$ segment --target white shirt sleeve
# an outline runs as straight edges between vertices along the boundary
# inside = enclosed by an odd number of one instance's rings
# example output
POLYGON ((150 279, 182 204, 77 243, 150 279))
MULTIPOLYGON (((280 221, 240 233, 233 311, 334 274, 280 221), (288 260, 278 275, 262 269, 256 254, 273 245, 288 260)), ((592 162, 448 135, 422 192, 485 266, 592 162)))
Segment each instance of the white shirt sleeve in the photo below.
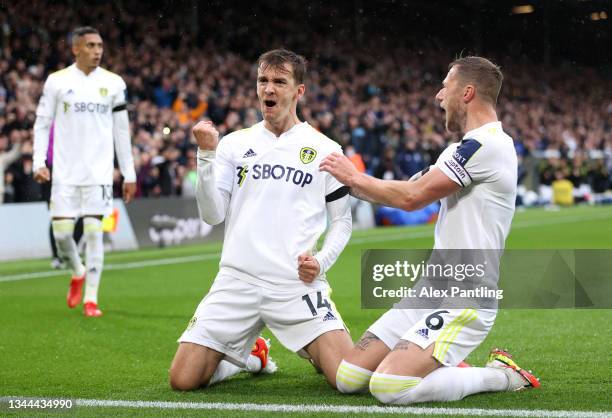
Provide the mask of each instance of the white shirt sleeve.
POLYGON ((125 83, 122 79, 117 91, 113 98, 113 135, 118 164, 122 174, 126 183, 132 183, 136 182, 136 176, 131 146, 129 119, 126 104, 126 87, 125 83))
MULTIPOLYGON (((344 185, 338 181, 335 177, 325 171, 324 174, 326 176, 325 183, 325 192, 326 196, 330 195, 330 194, 335 192, 339 189, 341 189, 344 185)), ((343 154, 341 147, 337 146, 337 149, 334 149, 333 152, 337 152, 343 154)))
POLYGON ((414 175, 410 177, 408 181, 416 181, 422 177, 424 175, 433 167, 436 167, 433 165, 428 167, 427 167, 419 172, 415 173, 414 175))
POLYGON ((216 156, 214 163, 215 175, 215 179, 217 187, 226 191, 231 194, 234 182, 236 178, 236 170, 233 161, 230 144, 231 138, 225 138, 220 141, 217 147, 216 156))
POLYGON ((226 216, 230 201, 233 177, 233 165, 227 154, 227 148, 222 140, 218 146, 216 151, 205 151, 198 149, 197 156, 197 165, 198 175, 196 185, 196 198, 200 215, 205 222, 211 225, 215 225, 224 221, 226 216))
POLYGON ((43 93, 39 101, 36 113, 36 120, 34 126, 33 166, 34 172, 43 167, 45 167, 45 163, 47 155, 51 125, 55 116, 57 100, 57 92, 52 77, 49 77, 44 84, 43 93))
POLYGON ((330 224, 321 251, 314 256, 319 263, 321 269, 321 273, 325 273, 333 265, 348 242, 350 238, 352 230, 352 221, 350 199, 347 188, 345 195, 332 201, 327 202, 326 206, 328 217, 330 224))
POLYGON ((112 107, 113 111, 120 110, 127 105, 127 87, 124 80, 121 77, 120 80, 117 84, 117 89, 114 95, 113 94, 112 107))
POLYGON ((441 154, 435 165, 439 169, 453 181, 463 187, 468 187, 473 181, 482 182, 495 173, 495 166, 496 162, 487 158, 487 151, 481 142, 468 138, 461 141, 456 147, 452 146, 441 154))

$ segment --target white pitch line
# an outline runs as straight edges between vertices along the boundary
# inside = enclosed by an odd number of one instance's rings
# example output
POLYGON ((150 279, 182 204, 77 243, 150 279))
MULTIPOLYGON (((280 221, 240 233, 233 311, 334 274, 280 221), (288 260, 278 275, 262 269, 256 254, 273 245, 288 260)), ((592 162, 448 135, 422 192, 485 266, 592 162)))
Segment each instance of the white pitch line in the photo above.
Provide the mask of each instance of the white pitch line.
MULTIPOLYGON (((104 266, 104 270, 124 270, 155 266, 187 263, 215 259, 220 258, 220 253, 210 253, 206 254, 180 257, 166 258, 114 264, 109 264, 104 266)), ((27 273, 4 276, 0 276, 0 282, 16 281, 57 276, 66 276, 67 274, 66 270, 56 271, 50 271, 27 273)))
MULTIPOLYGON (((105 266, 105 270, 123 270, 155 266, 187 263, 215 259, 220 257, 220 253, 207 253, 209 254, 167 258, 124 263, 110 264, 105 266)), ((348 245, 359 245, 378 242, 407 240, 430 237, 434 232, 430 230, 418 231, 411 231, 409 227, 399 232, 351 238, 348 245)), ((612 218, 609 214, 601 214, 588 217, 580 216, 547 219, 543 219, 535 221, 523 221, 512 224, 512 229, 519 229, 543 225, 551 225, 569 223, 588 220, 612 218)), ((44 271, 40 272, 25 273, 12 275, 0 276, 0 282, 7 282, 59 276, 65 276, 67 271, 44 271)))
POLYGON ((338 405, 272 404, 238 403, 177 402, 155 401, 98 400, 90 399, 76 399, 75 406, 90 407, 156 408, 161 409, 228 410, 237 411, 251 411, 297 413, 320 413, 357 414, 361 413, 370 414, 392 414, 442 416, 455 416, 459 415, 476 416, 530 417, 541 418, 547 417, 556 418, 596 418, 611 417, 612 411, 599 412, 589 411, 545 410, 510 409, 453 408, 401 407, 367 406, 338 405))

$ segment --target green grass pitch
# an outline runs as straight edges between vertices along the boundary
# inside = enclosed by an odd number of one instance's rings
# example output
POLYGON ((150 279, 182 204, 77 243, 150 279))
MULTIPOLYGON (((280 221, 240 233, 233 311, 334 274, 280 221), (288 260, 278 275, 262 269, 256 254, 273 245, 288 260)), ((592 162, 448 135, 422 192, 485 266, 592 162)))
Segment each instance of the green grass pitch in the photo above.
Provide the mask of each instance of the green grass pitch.
MULTIPOLYGON (((66 306, 67 275, 16 281, 1 281, 4 276, 48 270, 48 259, 0 263, 0 396, 17 396, 160 401, 356 405, 378 405, 369 395, 343 396, 335 393, 308 363, 283 348, 266 329, 264 335, 273 338, 272 356, 279 365, 279 373, 269 376, 251 376, 243 374, 206 390, 183 394, 171 391, 167 382, 167 371, 177 346, 176 342, 211 283, 217 271, 219 244, 109 254, 106 259, 106 265, 211 253, 208 260, 104 272, 99 299, 106 316, 99 319, 83 318, 80 309, 69 310, 66 306)), ((476 365, 482 365, 491 346, 508 347, 519 361, 542 378, 542 389, 515 393, 481 394, 453 403, 419 405, 424 407, 612 411, 612 354, 612 310, 507 310, 499 313, 495 326, 485 342, 467 360, 476 365)), ((516 213, 507 248, 612 248, 612 207, 579 207, 557 211, 532 210, 516 213)), ((359 280, 360 250, 370 248, 430 248, 433 242, 433 225, 407 228, 389 228, 354 232, 351 242, 329 274, 334 300, 356 340, 383 311, 360 309, 359 280)), ((79 407, 78 416, 120 415, 167 416, 207 415, 250 416, 242 412, 79 407)), ((0 415, 12 412, 0 405, 0 415)))

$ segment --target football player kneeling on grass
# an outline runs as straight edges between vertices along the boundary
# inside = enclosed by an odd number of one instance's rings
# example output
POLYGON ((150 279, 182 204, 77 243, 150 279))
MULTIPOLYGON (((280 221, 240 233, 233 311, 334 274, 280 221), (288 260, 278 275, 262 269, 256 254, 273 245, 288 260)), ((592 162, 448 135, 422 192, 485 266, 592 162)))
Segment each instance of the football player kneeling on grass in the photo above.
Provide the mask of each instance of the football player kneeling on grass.
POLYGON ((267 349, 259 335, 264 326, 268 327, 284 346, 309 358, 335 388, 339 363, 353 345, 341 317, 330 298, 330 288, 325 275, 347 243, 351 233, 351 219, 348 189, 329 174, 318 171, 320 161, 333 152, 341 152, 340 146, 297 117, 297 102, 304 94, 305 60, 300 56, 287 50, 273 50, 262 55, 258 61, 257 92, 264 120, 247 129, 234 132, 217 141, 219 134, 211 122, 200 122, 192 129, 198 145, 198 178, 196 195, 201 218, 211 225, 225 221, 225 235, 219 271, 211 288, 198 307, 187 329, 179 339, 180 344, 170 369, 170 385, 176 390, 190 390, 221 381, 243 370, 271 372, 267 349), (317 252, 316 243, 329 224, 322 249, 317 252))
MULTIPOLYGON (((436 98, 446 113, 446 128, 450 133, 463 133, 463 140, 449 146, 440 156, 435 165, 410 182, 380 180, 357 172, 347 158, 339 154, 328 156, 319 167, 322 171, 331 173, 342 183, 350 187, 352 195, 389 206, 414 211, 441 199, 442 204, 436 226, 434 249, 502 250, 512 222, 517 188, 517 159, 512 138, 505 134, 497 117, 495 107, 502 82, 502 73, 496 65, 481 57, 464 57, 453 62, 436 98)), ((539 381, 530 373, 520 368, 506 351, 494 348, 485 367, 457 367, 486 337, 494 322, 498 310, 477 308, 454 309, 438 307, 434 309, 391 309, 375 322, 344 359, 337 373, 337 388, 344 393, 369 391, 384 404, 406 404, 430 401, 453 401, 478 392, 511 391, 540 386, 539 381)))

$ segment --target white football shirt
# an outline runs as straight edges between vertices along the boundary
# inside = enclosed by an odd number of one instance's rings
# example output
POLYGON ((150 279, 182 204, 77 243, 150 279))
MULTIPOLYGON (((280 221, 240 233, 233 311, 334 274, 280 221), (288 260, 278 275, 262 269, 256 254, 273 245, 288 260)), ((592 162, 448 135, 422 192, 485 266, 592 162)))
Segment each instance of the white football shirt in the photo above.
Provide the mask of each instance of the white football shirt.
MULTIPOLYGON (((36 114, 43 117, 54 119, 53 184, 81 185, 105 185, 113 183, 114 142, 113 137, 113 109, 117 110, 124 109, 126 105, 126 85, 122 78, 116 74, 99 67, 87 75, 73 65, 51 74, 46 81, 36 114)), ((45 154, 34 155, 34 170, 44 166, 45 154)))
MULTIPOLYGON (((260 122, 249 128, 232 133, 224 137, 218 145, 214 166, 217 187, 229 192, 231 196, 225 222, 225 236, 220 265, 220 274, 225 273, 237 278, 266 288, 295 291, 306 286, 298 277, 298 256, 310 250, 314 253, 318 239, 327 227, 326 203, 347 195, 349 190, 328 173, 319 171, 319 162, 332 152, 342 152, 339 145, 304 122, 296 125, 278 137, 264 127, 264 123, 260 122)), ((309 288, 325 288, 329 285, 322 274, 309 288)))
POLYGON ((446 148, 437 160, 435 166, 463 188, 459 191, 441 200, 441 207, 435 229, 435 249, 503 249, 509 232, 515 208, 517 184, 517 158, 512 138, 504 132, 500 122, 492 122, 466 133, 461 141, 446 148))

